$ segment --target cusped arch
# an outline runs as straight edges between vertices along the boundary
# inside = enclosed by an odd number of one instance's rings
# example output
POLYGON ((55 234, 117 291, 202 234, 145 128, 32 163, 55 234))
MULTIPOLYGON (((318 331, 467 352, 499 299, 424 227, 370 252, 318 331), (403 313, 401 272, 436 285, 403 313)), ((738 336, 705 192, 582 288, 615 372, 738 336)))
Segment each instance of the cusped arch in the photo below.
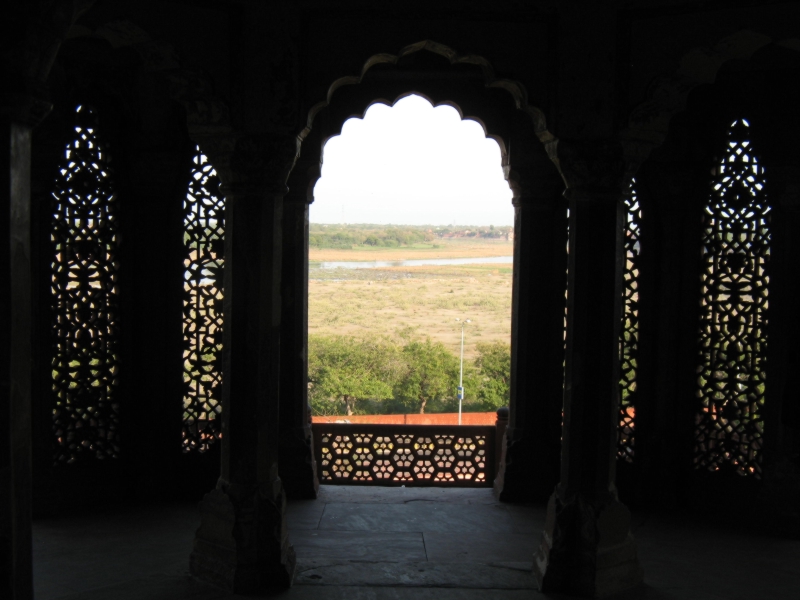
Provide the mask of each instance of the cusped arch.
POLYGON ((340 136, 345 122, 353 118, 363 120, 371 107, 380 104, 393 108, 401 100, 412 95, 421 97, 435 108, 441 106, 448 106, 456 110, 461 120, 476 122, 482 129, 485 137, 496 142, 500 149, 502 164, 504 168, 507 164, 507 151, 505 139, 498 133, 491 132, 482 118, 476 115, 466 115, 458 103, 452 100, 443 100, 437 101, 424 92, 416 91, 408 91, 396 95, 393 100, 381 97, 373 99, 361 111, 351 113, 337 126, 335 131, 329 131, 320 140, 322 148, 332 138, 340 136))
MULTIPOLYGON (((339 78, 330 85, 325 99, 313 105, 309 111, 306 125, 299 136, 301 140, 306 139, 313 128, 315 119, 320 112, 330 106, 337 92, 346 86, 361 84, 369 72, 376 66, 386 64, 395 65, 402 59, 423 51, 429 52, 446 59, 451 66, 468 65, 476 67, 480 71, 486 89, 501 89, 508 93, 512 100, 516 109, 521 111, 530 118, 535 133, 542 143, 552 142, 556 138, 548 131, 544 112, 539 108, 529 103, 527 91, 521 83, 510 79, 497 78, 489 60, 477 55, 461 55, 453 49, 443 44, 429 40, 424 40, 404 47, 396 54, 381 53, 372 56, 366 60, 359 74, 339 78)), ((467 115, 452 101, 447 103, 457 109, 461 117, 479 122, 486 129, 480 118, 473 115, 467 115)), ((361 118, 370 105, 379 102, 391 105, 404 96, 400 95, 390 102, 385 99, 377 99, 365 107, 361 113, 361 118)), ((411 91, 405 94, 412 93, 423 96, 435 106, 443 104, 435 102, 419 91, 411 91)))

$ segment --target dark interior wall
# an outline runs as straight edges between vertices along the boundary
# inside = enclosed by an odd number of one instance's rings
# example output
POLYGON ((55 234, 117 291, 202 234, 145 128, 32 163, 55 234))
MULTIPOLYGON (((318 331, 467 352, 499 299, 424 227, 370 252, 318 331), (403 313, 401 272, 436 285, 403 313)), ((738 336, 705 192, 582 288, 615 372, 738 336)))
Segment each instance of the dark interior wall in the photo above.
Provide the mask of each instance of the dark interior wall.
POLYGON ((646 98, 648 91, 656 78, 672 77, 684 66, 688 74, 707 72, 713 81, 714 69, 719 66, 718 56, 737 50, 741 51, 770 39, 776 42, 797 37, 796 23, 800 17, 800 5, 797 1, 779 2, 737 2, 717 1, 713 2, 674 3, 670 6, 650 6, 619 12, 619 36, 629 67, 620 82, 623 87, 620 108, 631 108, 646 98))
POLYGON ((182 202, 187 189, 193 145, 188 138, 184 109, 163 92, 162 84, 142 68, 138 55, 111 47, 105 40, 84 37, 65 42, 49 83, 55 107, 50 119, 36 131, 37 144, 33 159, 34 203, 36 217, 34 235, 38 313, 36 336, 39 349, 34 391, 34 430, 35 510, 38 515, 67 507, 86 508, 100 503, 126 501, 159 489, 167 498, 179 487, 174 474, 179 473, 182 372, 181 310, 183 266, 182 202), (52 190, 65 145, 74 137, 74 111, 78 104, 90 104, 98 115, 99 131, 110 155, 118 207, 119 308, 118 312, 120 373, 116 397, 119 403, 120 424, 118 432, 121 449, 118 459, 101 461, 89 458, 76 464, 53 467, 54 451, 52 417, 55 401, 51 387, 50 361, 53 353, 51 298, 49 277, 52 249, 50 240, 52 190))
MULTIPOLYGON (((368 58, 379 53, 396 54, 408 44, 428 39, 447 45, 461 55, 482 56, 493 66, 495 77, 519 80, 528 92, 530 104, 543 109, 553 131, 592 137, 598 131, 577 126, 592 103, 609 101, 608 90, 598 91, 578 77, 567 78, 583 53, 601 52, 592 43, 578 44, 579 32, 592 26, 592 14, 558 9, 544 2, 534 9, 507 3, 481 8, 444 3, 377 10, 367 3, 348 2, 333 9, 325 3, 302 2, 297 6, 100 0, 80 20, 60 53, 49 84, 57 107, 34 139, 34 194, 46 199, 53 153, 66 131, 70 105, 82 93, 92 94, 109 107, 103 111, 115 125, 113 148, 133 225, 127 225, 124 251, 133 283, 126 301, 127 321, 145 324, 125 343, 130 364, 138 365, 126 385, 138 411, 125 428, 147 442, 123 484, 150 490, 177 464, 159 460, 166 454, 180 460, 174 432, 180 416, 180 284, 179 240, 180 208, 192 150, 181 105, 171 100, 192 85, 229 103, 238 128, 296 133, 305 125, 309 108, 327 97, 329 86, 340 77, 358 75, 368 58), (153 331, 169 331, 170 339, 151 356, 153 342, 163 340, 153 331), (566 95, 586 94, 579 104, 563 101, 566 95), (147 323, 149 315, 157 315, 157 327, 147 323)), ((612 112, 619 117, 644 99, 657 78, 674 76, 692 48, 713 48, 719 40, 735 33, 744 45, 788 38, 800 12, 798 2, 735 6, 664 2, 659 7, 625 12, 603 11, 615 28, 600 63, 613 66, 612 112)), ((647 187, 658 188, 664 182, 655 178, 643 185, 644 222, 643 265, 654 268, 643 275, 652 300, 642 299, 643 346, 650 345, 649 373, 643 367, 642 383, 659 402, 686 404, 680 418, 690 419, 693 339, 696 276, 689 271, 695 254, 692 210, 698 209, 688 199, 680 238, 659 219, 674 219, 674 197, 658 189, 649 199, 647 187), (663 317, 668 302, 652 298, 676 280, 684 290, 674 332, 663 317), (673 397, 657 389, 669 380, 674 368, 681 372, 673 397), (672 251, 678 238, 682 258, 665 265, 663 252, 672 251), (667 342, 673 357, 666 363, 656 346, 667 342)), ((740 106, 751 104, 778 141, 764 149, 767 165, 776 147, 784 157, 794 157, 793 131, 783 126, 785 112, 772 111, 771 100, 797 76, 785 74, 796 53, 785 44, 766 47, 743 62, 723 64, 696 52, 694 66, 708 65, 719 82, 736 80, 740 106), (774 69, 768 95, 765 80, 741 74, 774 69), (747 101, 749 91, 760 93, 760 104, 747 101)), ((708 121, 716 106, 730 105, 731 94, 718 92, 698 90, 684 112, 675 117, 669 137, 651 156, 652 163, 680 163, 697 186, 721 133, 708 121)), ((38 464, 45 465, 48 452, 41 446, 49 418, 46 405, 39 405, 38 464)), ((669 470, 670 431, 660 432, 660 459, 645 464, 669 470)), ((625 482, 631 499, 645 482, 639 470, 625 482)), ((652 480, 652 491, 641 496, 646 504, 670 486, 652 480)), ((41 364, 39 390, 46 394, 47 365, 41 364)), ((684 471, 668 480, 682 486, 689 475, 684 471)), ((798 420, 796 408, 788 410, 785 418, 798 420)), ((650 413, 650 424, 655 428, 660 413, 650 413)), ((430 77, 448 76, 433 66, 430 77)), ((784 300, 784 315, 796 315, 784 300)), ((678 435, 684 447, 690 443, 685 433, 678 435)), ((791 396, 791 388, 781 385, 783 396, 791 396)), ((518 129, 510 119, 503 126, 518 129)))
POLYGON ((734 523, 744 506, 753 516, 745 526, 766 527, 784 533, 798 528, 797 519, 789 517, 786 498, 796 498, 800 464, 794 440, 797 424, 789 416, 796 402, 790 375, 797 333, 795 292, 798 282, 792 239, 797 236, 797 222, 792 204, 798 180, 797 125, 792 113, 799 99, 793 83, 800 74, 796 68, 797 52, 773 45, 758 51, 749 60, 729 61, 718 72, 715 83, 698 87, 689 96, 685 109, 673 117, 666 141, 652 153, 637 175, 645 218, 642 237, 643 256, 647 256, 641 293, 642 349, 641 411, 637 409, 638 430, 642 435, 636 485, 646 505, 702 513, 708 518, 734 523), (767 371, 761 480, 724 471, 716 472, 693 468, 694 420, 700 405, 696 396, 698 355, 697 336, 701 267, 702 212, 711 192, 712 170, 725 152, 728 126, 737 118, 749 119, 752 147, 766 173, 767 199, 772 209, 769 294, 767 371))
POLYGON ((133 42, 152 46, 155 53, 164 53, 168 60, 173 60, 172 69, 179 66, 191 72, 207 73, 218 95, 226 98, 230 95, 231 45, 230 33, 231 9, 227 4, 206 3, 202 5, 179 2, 160 2, 156 0, 99 0, 79 20, 70 32, 72 36, 98 36, 112 40, 112 46, 116 47, 133 42))

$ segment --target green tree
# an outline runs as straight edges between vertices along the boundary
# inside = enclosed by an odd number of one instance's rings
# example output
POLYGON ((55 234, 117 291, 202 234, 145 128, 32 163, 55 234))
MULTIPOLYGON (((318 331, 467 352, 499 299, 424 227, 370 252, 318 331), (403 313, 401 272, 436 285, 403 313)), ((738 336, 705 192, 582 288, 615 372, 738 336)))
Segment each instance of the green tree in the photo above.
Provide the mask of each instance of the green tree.
POLYGON ((353 415, 358 400, 391 398, 393 387, 403 370, 403 364, 398 347, 385 339, 361 340, 347 336, 310 336, 308 353, 309 365, 309 397, 315 413, 320 414, 336 413, 343 402, 346 415, 353 415))
POLYGON ((446 400, 455 396, 459 373, 459 359, 455 356, 440 342, 432 342, 429 338, 424 341, 412 340, 404 346, 402 352, 406 365, 405 372, 395 388, 395 397, 400 399, 407 405, 424 414, 426 406, 430 400, 446 400))
POLYGON ((495 410, 502 406, 508 406, 510 399, 510 378, 511 362, 510 345, 499 342, 489 344, 485 343, 477 343, 478 356, 475 361, 475 366, 479 372, 479 383, 477 393, 478 400, 485 410, 495 410))

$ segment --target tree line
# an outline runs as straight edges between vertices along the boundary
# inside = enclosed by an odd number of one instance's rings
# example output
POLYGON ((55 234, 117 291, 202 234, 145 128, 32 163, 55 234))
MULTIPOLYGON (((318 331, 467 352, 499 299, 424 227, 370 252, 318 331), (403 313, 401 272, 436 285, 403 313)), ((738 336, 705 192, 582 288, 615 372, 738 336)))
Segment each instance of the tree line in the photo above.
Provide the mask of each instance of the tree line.
POLYGON ((514 229, 509 226, 471 226, 467 227, 443 226, 389 226, 367 225, 337 225, 311 224, 309 232, 309 246, 317 248, 327 248, 350 249, 356 246, 387 247, 397 247, 434 242, 438 239, 449 237, 498 238, 507 236, 514 229))
MULTIPOLYGON (((363 339, 350 336, 309 336, 308 358, 309 364, 309 398, 314 415, 385 414, 455 412, 458 407, 459 358, 443 344, 427 338, 403 338, 399 341, 381 337, 363 339)), ((478 355, 473 361, 465 361, 463 379, 465 391, 464 411, 492 411, 509 403, 510 345, 497 342, 477 344, 478 355)))

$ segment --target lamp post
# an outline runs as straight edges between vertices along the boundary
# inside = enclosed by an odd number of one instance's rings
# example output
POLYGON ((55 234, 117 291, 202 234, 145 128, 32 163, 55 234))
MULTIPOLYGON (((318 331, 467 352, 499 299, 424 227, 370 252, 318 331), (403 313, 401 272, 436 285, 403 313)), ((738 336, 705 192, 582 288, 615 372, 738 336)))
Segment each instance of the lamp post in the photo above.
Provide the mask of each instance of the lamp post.
POLYGON ((459 317, 454 320, 461 323, 461 341, 460 364, 460 376, 457 396, 458 396, 459 405, 458 412, 458 425, 462 425, 462 404, 464 396, 463 381, 463 365, 464 343, 464 327, 466 323, 471 323, 471 320, 467 319, 462 321, 459 317))

